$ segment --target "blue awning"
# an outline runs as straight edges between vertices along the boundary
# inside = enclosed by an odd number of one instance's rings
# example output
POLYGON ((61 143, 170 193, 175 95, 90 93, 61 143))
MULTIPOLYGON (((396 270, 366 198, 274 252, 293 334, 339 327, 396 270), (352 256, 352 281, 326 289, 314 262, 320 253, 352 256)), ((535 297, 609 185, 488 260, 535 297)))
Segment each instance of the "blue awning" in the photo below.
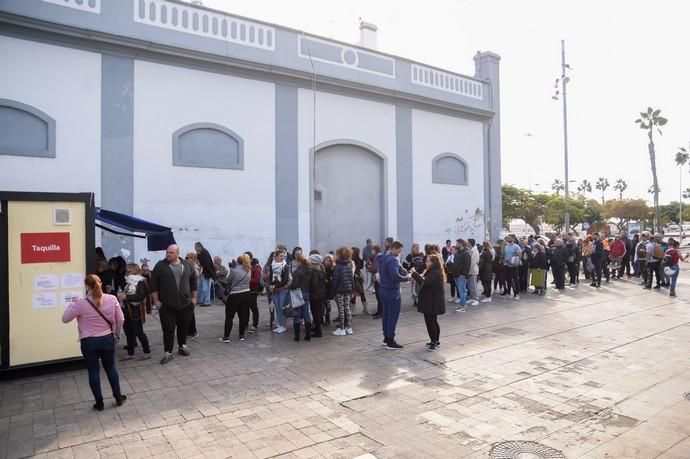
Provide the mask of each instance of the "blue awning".
POLYGON ((96 226, 102 229, 115 234, 138 238, 146 238, 148 251, 155 251, 166 250, 169 245, 176 243, 171 228, 154 223, 131 216, 99 208, 96 208, 96 226), (111 227, 122 229, 127 231, 127 233, 113 228, 111 227))

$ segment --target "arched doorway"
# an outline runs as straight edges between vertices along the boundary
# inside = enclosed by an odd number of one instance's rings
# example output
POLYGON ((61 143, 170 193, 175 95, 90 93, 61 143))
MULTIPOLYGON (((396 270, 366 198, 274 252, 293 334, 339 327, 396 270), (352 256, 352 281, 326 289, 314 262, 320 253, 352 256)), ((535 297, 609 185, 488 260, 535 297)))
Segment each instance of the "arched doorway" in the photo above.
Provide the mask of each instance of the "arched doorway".
POLYGON ((377 243, 383 240, 385 229, 385 166, 383 157, 367 147, 350 143, 334 143, 317 149, 313 159, 312 214, 312 223, 313 247, 325 254, 343 245, 362 247, 368 237, 377 243))

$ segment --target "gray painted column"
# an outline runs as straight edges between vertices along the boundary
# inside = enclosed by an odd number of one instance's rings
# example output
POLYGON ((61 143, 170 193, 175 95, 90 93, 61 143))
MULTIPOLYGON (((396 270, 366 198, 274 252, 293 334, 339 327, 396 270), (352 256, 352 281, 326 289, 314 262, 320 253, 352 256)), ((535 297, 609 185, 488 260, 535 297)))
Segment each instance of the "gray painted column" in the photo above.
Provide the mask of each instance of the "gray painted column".
POLYGON ((490 98, 490 106, 494 114, 493 118, 484 122, 485 183, 485 203, 484 214, 490 239, 495 242, 500 236, 502 228, 502 190, 501 167, 500 124, 500 93, 499 66, 500 56, 491 52, 484 52, 475 54, 475 74, 476 78, 489 82, 489 94, 484 96, 490 98))
POLYGON ((298 198, 299 171, 298 166, 298 87, 277 83, 275 91, 275 167, 276 243, 286 244, 289 248, 299 245, 298 198))
MULTIPOLYGON (((102 54, 101 119, 101 208, 129 215, 133 215, 133 140, 134 118, 133 106, 134 86, 134 62, 132 58, 102 54)), ((121 249, 128 250, 131 255, 127 261, 133 261, 133 250, 134 240, 105 232, 102 243, 106 256, 110 257, 122 254, 121 249)))
POLYGON ((403 242, 407 251, 411 246, 414 238, 413 205, 413 179, 412 150, 412 112, 410 107, 396 105, 396 169, 397 209, 397 239, 403 242))

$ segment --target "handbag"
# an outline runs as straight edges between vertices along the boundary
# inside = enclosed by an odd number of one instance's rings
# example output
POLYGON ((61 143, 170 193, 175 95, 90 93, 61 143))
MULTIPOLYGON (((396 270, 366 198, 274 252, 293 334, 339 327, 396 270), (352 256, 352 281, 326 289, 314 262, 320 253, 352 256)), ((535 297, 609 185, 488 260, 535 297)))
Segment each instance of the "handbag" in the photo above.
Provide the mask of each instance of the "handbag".
POLYGON ((297 288, 295 289, 291 289, 290 292, 290 304, 291 308, 297 308, 302 306, 305 304, 305 300, 304 300, 301 288, 297 288))
POLYGON ((118 342, 120 338, 120 334, 119 330, 115 331, 113 330, 113 326, 111 321, 106 318, 90 299, 86 298, 86 300, 92 307, 108 324, 110 328, 113 335, 118 342))

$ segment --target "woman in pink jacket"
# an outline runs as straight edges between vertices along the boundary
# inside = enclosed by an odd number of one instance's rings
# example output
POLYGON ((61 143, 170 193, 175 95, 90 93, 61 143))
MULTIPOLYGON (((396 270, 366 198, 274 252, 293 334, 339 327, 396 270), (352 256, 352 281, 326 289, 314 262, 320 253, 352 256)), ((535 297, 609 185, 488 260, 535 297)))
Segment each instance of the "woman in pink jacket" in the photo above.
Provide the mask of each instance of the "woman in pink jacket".
POLYGON ((123 312, 115 296, 103 293, 100 277, 94 275, 88 275, 85 280, 87 294, 86 298, 75 299, 66 309, 62 318, 63 323, 68 323, 77 318, 82 353, 86 361, 87 365, 90 387, 95 399, 94 409, 100 411, 104 410, 103 397, 101 390, 99 359, 103 363, 117 406, 121 406, 127 397, 121 394, 118 374, 115 365, 115 334, 119 334, 124 322, 123 312))

